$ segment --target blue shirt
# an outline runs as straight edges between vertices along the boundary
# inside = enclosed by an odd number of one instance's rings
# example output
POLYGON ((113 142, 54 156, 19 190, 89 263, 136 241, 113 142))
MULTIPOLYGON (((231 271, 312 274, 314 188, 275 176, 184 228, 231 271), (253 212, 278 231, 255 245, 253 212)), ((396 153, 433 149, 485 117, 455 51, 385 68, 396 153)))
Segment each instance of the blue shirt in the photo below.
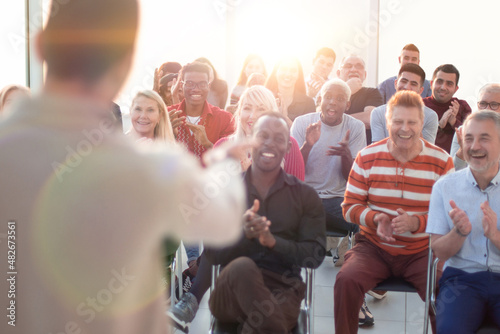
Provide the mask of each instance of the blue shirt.
MULTIPOLYGON (((398 76, 394 76, 387 79, 378 85, 378 88, 382 97, 384 105, 385 103, 386 105, 389 100, 395 93, 396 92, 395 83, 394 83, 398 76)), ((430 86, 430 82, 426 79, 424 82, 424 89, 422 93, 421 92, 421 97, 424 98, 432 95, 432 91, 430 86)))
MULTIPOLYGON (((455 226, 448 214, 451 209, 449 202, 452 198, 458 207, 466 212, 472 225, 472 229, 461 248, 456 254, 446 261, 445 265, 472 273, 487 270, 500 273, 500 251, 485 237, 482 222, 483 214, 479 205, 486 200, 500 219, 500 172, 496 175, 485 190, 480 189, 470 169, 466 168, 457 172, 450 174, 435 182, 432 192, 426 233, 445 235, 455 226)), ((500 224, 497 220, 497 228, 500 228, 500 224)))

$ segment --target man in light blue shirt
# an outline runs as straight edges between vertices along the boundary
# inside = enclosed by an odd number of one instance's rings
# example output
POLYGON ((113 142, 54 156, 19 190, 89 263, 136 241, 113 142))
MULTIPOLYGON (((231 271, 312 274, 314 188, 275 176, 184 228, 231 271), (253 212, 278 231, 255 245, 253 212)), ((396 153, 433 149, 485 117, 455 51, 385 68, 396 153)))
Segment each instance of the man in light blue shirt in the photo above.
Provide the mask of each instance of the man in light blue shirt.
MULTIPOLYGON (((425 72, 418 64, 408 63, 401 67, 397 79, 394 84, 397 90, 397 91, 406 90, 410 90, 415 92, 421 94, 424 88, 423 86, 425 81, 425 72)), ((372 112, 370 118, 370 124, 372 135, 372 142, 377 142, 390 136, 387 127, 385 113, 386 115, 387 104, 375 108, 372 112)), ((438 128, 438 117, 436 112, 428 107, 424 107, 424 124, 421 136, 427 141, 434 144, 438 128)))
POLYGON ((435 184, 432 192, 427 227, 427 232, 431 234, 432 250, 440 260, 445 261, 444 272, 440 281, 440 289, 437 301, 437 333, 474 333, 479 327, 487 314, 500 327, 500 225, 497 214, 500 213, 500 114, 490 111, 478 111, 467 118, 463 127, 463 154, 470 167, 444 177, 435 184))
MULTIPOLYGON (((401 66, 403 66, 408 63, 411 63, 419 65, 420 61, 420 53, 418 48, 413 44, 406 44, 403 48, 399 57, 398 56, 398 60, 401 66)), ((391 97, 395 94, 396 90, 395 85, 396 75, 385 80, 378 85, 378 88, 383 100, 383 103, 387 103, 391 97)), ((429 80, 425 80, 423 85, 423 89, 421 93, 421 97, 424 98, 432 95, 432 92, 429 80)))

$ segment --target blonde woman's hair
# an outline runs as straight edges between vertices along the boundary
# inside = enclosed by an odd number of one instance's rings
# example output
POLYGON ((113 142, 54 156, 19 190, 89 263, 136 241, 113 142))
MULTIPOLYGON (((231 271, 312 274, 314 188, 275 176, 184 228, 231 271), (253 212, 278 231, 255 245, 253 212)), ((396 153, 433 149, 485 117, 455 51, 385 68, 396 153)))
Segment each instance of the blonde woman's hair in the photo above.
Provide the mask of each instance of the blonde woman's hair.
POLYGON ((135 96, 132 101, 132 107, 135 103, 136 99, 142 96, 152 100, 157 103, 160 115, 160 119, 159 123, 155 127, 154 132, 154 136, 155 140, 161 140, 167 142, 171 142, 176 141, 173 132, 170 120, 168 115, 167 108, 165 103, 158 93, 152 90, 144 90, 138 92, 135 96))
POLYGON ((245 136, 251 134, 245 134, 240 120, 241 116, 241 110, 244 104, 248 102, 252 104, 258 105, 263 104, 267 112, 279 112, 275 97, 271 91, 263 86, 259 85, 256 85, 246 89, 242 94, 239 100, 234 116, 236 123, 236 130, 234 135, 235 139, 241 139, 247 137, 245 136))

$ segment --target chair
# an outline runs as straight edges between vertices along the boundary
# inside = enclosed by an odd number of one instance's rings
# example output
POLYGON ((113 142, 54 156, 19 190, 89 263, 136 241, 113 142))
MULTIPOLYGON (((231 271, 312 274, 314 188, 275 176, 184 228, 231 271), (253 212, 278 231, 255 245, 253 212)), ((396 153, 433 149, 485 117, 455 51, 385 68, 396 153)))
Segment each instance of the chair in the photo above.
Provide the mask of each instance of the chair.
MULTIPOLYGON (((411 292, 416 293, 417 291, 413 285, 402 278, 396 277, 391 276, 378 284, 373 290, 391 291, 400 292, 411 292)), ((427 280, 426 291, 425 306, 425 310, 427 310, 424 315, 424 326, 423 333, 426 334, 428 333, 429 316, 429 305, 430 281, 430 268, 432 264, 432 251, 430 245, 430 237, 429 240, 429 250, 428 261, 427 280)))
MULTIPOLYGON (((305 280, 306 288, 304 301, 299 315, 298 324, 293 331, 293 334, 314 334, 314 311, 313 307, 314 301, 314 290, 315 270, 310 268, 303 268, 303 274, 305 271, 305 280)), ((239 326, 239 323, 226 323, 218 321, 215 317, 211 316, 210 334, 236 334, 239 326)), ((215 286, 215 282, 220 272, 220 265, 214 266, 212 268, 212 284, 210 292, 211 294, 215 286)))
MULTIPOLYGON (((430 304, 434 313, 437 314, 436 301, 436 294, 437 278, 436 280, 437 272, 437 265, 440 260, 436 258, 432 264, 429 271, 430 272, 431 280, 430 285, 432 289, 428 295, 428 297, 430 300, 430 304)), ((477 330, 476 334, 500 334, 500 330, 492 320, 488 318, 486 318, 478 330, 477 330)))

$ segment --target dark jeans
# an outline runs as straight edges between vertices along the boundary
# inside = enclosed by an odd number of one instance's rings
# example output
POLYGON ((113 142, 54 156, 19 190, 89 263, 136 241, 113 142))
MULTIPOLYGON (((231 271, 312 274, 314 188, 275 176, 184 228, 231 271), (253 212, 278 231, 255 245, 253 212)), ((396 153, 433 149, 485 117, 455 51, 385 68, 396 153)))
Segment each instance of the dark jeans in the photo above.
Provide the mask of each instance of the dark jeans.
POLYGON ((297 321, 300 310, 300 305, 305 293, 305 284, 298 278, 291 283, 289 278, 284 278, 280 275, 257 267, 254 261, 246 257, 239 257, 228 264, 222 271, 216 282, 215 289, 210 297, 209 304, 212 314, 219 320, 225 322, 240 322, 241 334, 258 333, 267 333, 271 334, 288 333, 297 325, 297 321))
POLYGON ((347 232, 357 233, 359 230, 359 225, 347 222, 343 217, 341 204, 345 198, 342 197, 334 197, 336 198, 322 199, 322 201, 326 214, 326 231, 344 232, 349 233, 347 232))
POLYGON ((468 273, 452 267, 447 267, 439 283, 439 292, 436 303, 437 333, 470 334, 475 333, 487 315, 500 327, 500 273, 495 273, 487 271, 483 271, 475 273, 468 273))

